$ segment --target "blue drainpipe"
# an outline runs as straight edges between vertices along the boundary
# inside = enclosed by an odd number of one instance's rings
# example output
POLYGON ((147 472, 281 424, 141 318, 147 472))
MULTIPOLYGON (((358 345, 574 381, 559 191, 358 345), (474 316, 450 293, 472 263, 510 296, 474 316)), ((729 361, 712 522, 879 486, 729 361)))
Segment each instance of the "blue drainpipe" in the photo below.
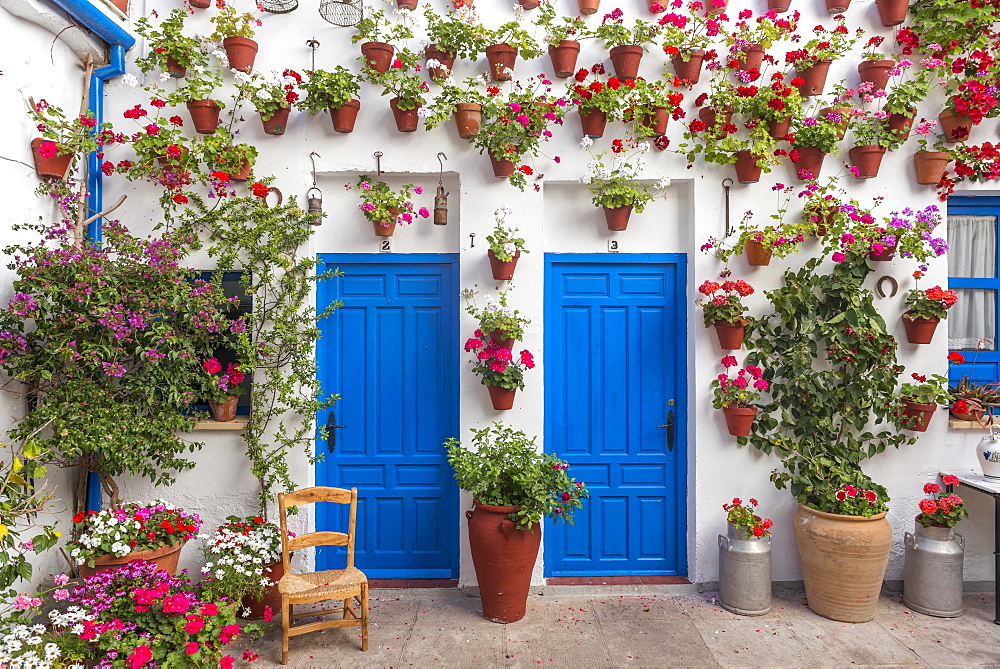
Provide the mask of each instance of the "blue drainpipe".
MULTIPOLYGON (((90 83, 88 105, 100 125, 103 121, 104 82, 125 73, 125 52, 133 47, 136 41, 132 35, 105 15, 87 0, 50 0, 77 21, 84 29, 88 30, 107 43, 110 50, 109 64, 93 71, 90 83)), ((100 169, 102 162, 95 151, 88 156, 87 171, 87 189, 89 193, 88 217, 103 210, 103 174, 100 169)), ((85 503, 88 510, 101 510, 101 491, 99 479, 96 473, 89 473, 85 503)), ((101 219, 97 219, 88 225, 87 234, 89 240, 98 245, 101 241, 101 219)))

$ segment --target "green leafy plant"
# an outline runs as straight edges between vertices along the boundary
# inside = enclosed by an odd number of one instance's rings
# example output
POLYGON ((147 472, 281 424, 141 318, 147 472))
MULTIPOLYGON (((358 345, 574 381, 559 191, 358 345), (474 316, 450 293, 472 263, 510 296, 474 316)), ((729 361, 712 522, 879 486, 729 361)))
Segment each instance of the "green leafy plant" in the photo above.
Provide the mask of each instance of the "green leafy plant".
POLYGON ((567 84, 567 95, 578 108, 581 114, 587 114, 599 111, 607 115, 609 120, 621 119, 625 110, 630 104, 632 100, 631 92, 635 86, 635 80, 622 80, 615 76, 602 79, 605 69, 603 65, 598 63, 589 70, 582 68, 575 73, 574 80, 567 84), (592 81, 588 80, 592 75, 592 81))
POLYGON ((535 24, 545 30, 544 42, 557 47, 563 41, 569 40, 578 41, 585 39, 589 36, 583 19, 579 16, 571 17, 557 14, 553 4, 546 2, 541 4, 535 24))
POLYGON ((769 519, 762 520, 755 512, 759 503, 756 499, 750 498, 747 506, 738 498, 734 498, 731 503, 723 504, 723 508, 727 513, 727 521, 737 527, 744 529, 747 538, 767 536, 771 534, 770 529, 773 525, 773 521, 769 519))
POLYGON ((727 323, 745 322, 746 308, 741 302, 741 298, 753 294, 754 290, 752 286, 743 280, 726 280, 721 283, 705 280, 697 290, 705 296, 704 301, 700 298, 696 303, 701 305, 704 309, 704 320, 706 327, 712 326, 717 321, 727 323))
POLYGON ((74 517, 74 540, 67 545, 69 555, 79 565, 94 567, 94 558, 104 556, 122 557, 130 553, 153 550, 170 545, 182 544, 195 537, 202 522, 197 514, 188 513, 161 500, 155 500, 148 502, 129 502, 115 508, 85 513, 79 511, 74 517))
MULTIPOLYGON (((645 206, 655 198, 657 193, 669 186, 669 179, 662 178, 656 182, 642 180, 640 176, 646 165, 646 159, 642 156, 650 150, 650 144, 644 141, 628 140, 632 153, 620 157, 626 146, 623 140, 617 139, 612 141, 611 156, 609 161, 607 154, 591 154, 592 160, 587 163, 587 171, 581 178, 581 182, 587 185, 592 195, 592 202, 595 206, 613 208, 632 205, 637 213, 644 211, 645 206)), ((581 146, 589 150, 594 141, 585 136, 581 141, 581 146)))
POLYGON ((358 34, 351 35, 351 42, 355 44, 362 42, 377 42, 390 43, 413 38, 412 20, 408 11, 400 10, 398 22, 392 22, 387 19, 383 8, 369 11, 365 11, 364 16, 354 27, 358 34))
POLYGON ((360 175, 356 186, 359 190, 359 195, 361 202, 358 206, 363 215, 370 221, 382 223, 386 227, 391 220, 401 224, 412 224, 415 214, 423 218, 427 218, 429 213, 425 207, 414 213, 414 205, 410 198, 415 194, 419 195, 423 193, 423 187, 406 184, 394 190, 385 182, 372 178, 368 175, 360 175))
MULTIPOLYGON (((167 95, 165 99, 170 105, 182 105, 190 100, 214 99, 213 94, 222 84, 222 76, 217 70, 200 66, 191 66, 186 74, 183 85, 167 95)), ((226 109, 226 103, 221 99, 215 101, 222 109, 226 109)))
POLYGON ((662 35, 662 50, 669 56, 679 55, 685 62, 690 61, 692 52, 696 50, 705 50, 712 42, 714 37, 721 33, 725 19, 714 15, 712 3, 704 3, 699 0, 691 0, 685 4, 686 14, 671 11, 662 15, 657 24, 658 34, 662 35))
POLYGON ((521 350, 517 358, 513 358, 513 352, 502 343, 489 338, 478 328, 466 342, 464 351, 474 353, 472 372, 480 376, 482 385, 510 390, 524 390, 524 372, 535 367, 534 359, 530 351, 526 349, 521 350))
POLYGON ((264 574, 266 569, 281 559, 281 546, 280 529, 260 516, 252 517, 229 516, 226 523, 218 527, 211 535, 204 534, 198 535, 203 542, 202 551, 206 561, 201 571, 207 576, 200 585, 202 592, 213 600, 225 599, 236 602, 247 596, 261 598, 268 586, 273 584, 264 574))
POLYGON ((903 400, 921 404, 947 404, 950 397, 948 391, 948 379, 942 375, 925 376, 914 372, 910 376, 916 383, 907 382, 900 384, 899 395, 903 400))
POLYGON ((661 27, 658 23, 651 23, 636 19, 631 29, 624 25, 623 11, 619 8, 615 8, 612 12, 605 14, 600 25, 586 33, 587 37, 594 37, 603 43, 607 49, 629 45, 641 46, 645 49, 647 44, 654 42, 660 33, 661 27))
POLYGON ((421 11, 427 23, 427 40, 439 49, 462 59, 476 60, 491 43, 488 30, 478 22, 473 9, 462 7, 455 10, 449 9, 444 17, 437 14, 432 8, 428 7, 421 11))
POLYGON ((356 75, 344 67, 338 65, 331 71, 321 70, 306 70, 304 78, 299 87, 306 93, 305 97, 296 103, 296 107, 311 114, 340 107, 352 100, 357 99, 360 89, 356 75))
MULTIPOLYGON (((495 330, 502 330, 505 337, 509 337, 519 340, 523 340, 524 334, 523 326, 530 324, 530 320, 519 316, 519 311, 507 306, 507 292, 503 291, 497 299, 489 294, 485 295, 485 307, 481 309, 477 308, 474 303, 467 304, 466 312, 479 321, 479 330, 488 334, 495 330)), ((470 300, 474 299, 475 292, 467 288, 464 292, 465 297, 470 300)))
POLYGON ((380 84, 383 88, 381 95, 391 95, 397 98, 397 107, 402 110, 410 110, 423 106, 426 102, 425 98, 429 91, 428 83, 423 79, 422 71, 417 54, 406 48, 397 51, 395 59, 385 73, 379 73, 368 65, 364 68, 367 78, 373 83, 380 84))
POLYGON ((455 478, 460 488, 473 494, 476 499, 487 505, 518 508, 509 514, 518 529, 530 529, 543 518, 547 517, 573 524, 573 512, 582 506, 582 498, 590 497, 583 482, 578 482, 567 474, 569 464, 552 454, 541 454, 536 451, 535 438, 497 421, 481 429, 472 429, 471 448, 463 447, 455 437, 445 442, 449 461, 455 472, 455 478))
MULTIPOLYGON (((148 17, 142 17, 135 22, 134 26, 136 33, 145 38, 149 52, 136 60, 136 65, 145 73, 156 69, 167 71, 168 59, 172 59, 178 65, 185 68, 207 65, 207 55, 199 40, 183 34, 184 23, 187 17, 185 10, 179 7, 171 10, 168 16, 154 28, 148 17)), ((151 12, 154 17, 158 16, 155 11, 151 12)))
MULTIPOLYGON (((846 121, 839 112, 830 112, 824 116, 816 117, 807 116, 793 119, 791 133, 794 138, 794 147, 814 147, 826 153, 839 154, 838 143, 841 139, 846 121)), ((790 155, 792 161, 797 162, 797 149, 793 149, 790 155)))
POLYGON ((753 212, 747 211, 740 223, 738 235, 734 241, 722 240, 712 237, 701 247, 702 251, 713 255, 724 262, 743 253, 748 242, 755 242, 760 244, 774 256, 781 258, 797 252, 799 245, 805 241, 806 227, 791 222, 755 228, 749 224, 753 212))
POLYGON ((477 104, 484 106, 490 103, 489 99, 485 93, 479 90, 483 82, 480 77, 468 77, 460 84, 446 80, 443 84, 441 89, 425 109, 424 121, 426 130, 434 128, 451 118, 457 104, 477 104))
POLYGON ((241 171, 246 163, 253 167, 258 156, 258 151, 256 147, 250 144, 239 144, 233 133, 227 127, 218 127, 214 133, 202 136, 199 143, 194 146, 208 172, 219 170, 225 171, 232 175, 241 171))
POLYGON ((517 228, 510 228, 505 226, 507 216, 511 213, 511 209, 504 204, 494 212, 495 226, 491 234, 487 235, 486 240, 494 254, 501 262, 510 262, 517 252, 530 253, 525 247, 524 239, 513 236, 518 232, 517 228))
POLYGON ((799 48, 786 53, 784 62, 793 66, 800 71, 814 65, 819 61, 828 60, 834 60, 847 54, 858 40, 862 37, 865 31, 859 27, 852 32, 845 26, 846 20, 843 14, 832 17, 836 25, 830 29, 820 25, 815 26, 812 31, 815 36, 799 48))
POLYGON ((222 6, 216 14, 209 19, 215 28, 209 39, 220 42, 229 37, 241 37, 252 40, 258 27, 262 26, 262 22, 251 14, 247 12, 238 12, 234 4, 230 3, 222 6))
POLYGON ((850 483, 845 483, 842 487, 825 494, 822 498, 822 503, 826 512, 852 516, 871 517, 880 513, 887 511, 886 497, 880 495, 874 490, 868 490, 850 483))
POLYGON ((521 58, 529 60, 540 56, 544 53, 530 33, 523 29, 518 21, 510 21, 499 26, 495 29, 487 31, 486 38, 490 45, 501 44, 508 44, 516 49, 521 58))
POLYGON ((280 75, 276 72, 271 72, 267 74, 256 72, 250 74, 240 71, 234 72, 234 79, 241 98, 249 102, 265 121, 271 119, 279 109, 288 109, 299 100, 299 94, 295 91, 302 78, 295 70, 285 69, 280 75))
POLYGON ((88 112, 76 117, 68 118, 61 108, 51 105, 46 100, 42 99, 29 105, 29 116, 43 139, 38 151, 44 157, 52 157, 58 155, 73 155, 71 166, 88 153, 102 148, 111 128, 111 123, 98 124, 92 113, 88 112))
MULTIPOLYGON (((666 88, 660 82, 650 82, 640 77, 631 82, 632 86, 629 90, 623 117, 624 121, 631 124, 631 134, 635 137, 646 137, 655 134, 652 125, 655 113, 660 110, 676 119, 680 117, 680 107, 684 99, 683 93, 666 88)), ((656 139, 657 146, 665 148, 662 139, 656 139)))

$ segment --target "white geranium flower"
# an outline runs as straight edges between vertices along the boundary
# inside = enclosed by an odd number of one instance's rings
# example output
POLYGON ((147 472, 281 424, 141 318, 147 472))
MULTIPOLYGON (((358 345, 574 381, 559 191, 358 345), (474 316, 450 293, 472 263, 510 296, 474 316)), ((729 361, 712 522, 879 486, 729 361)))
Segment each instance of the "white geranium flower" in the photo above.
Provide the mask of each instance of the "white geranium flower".
POLYGON ((121 78, 121 82, 125 85, 131 87, 136 87, 138 84, 138 78, 134 75, 130 73, 126 73, 121 78))
POLYGON ((668 177, 661 177, 657 183, 657 187, 661 189, 667 189, 671 184, 671 179, 668 177))
POLYGON ((640 153, 645 153, 651 150, 650 142, 644 141, 637 144, 637 148, 640 153))
POLYGON ((580 148, 587 148, 593 145, 593 139, 587 135, 584 135, 581 140, 579 144, 580 148))

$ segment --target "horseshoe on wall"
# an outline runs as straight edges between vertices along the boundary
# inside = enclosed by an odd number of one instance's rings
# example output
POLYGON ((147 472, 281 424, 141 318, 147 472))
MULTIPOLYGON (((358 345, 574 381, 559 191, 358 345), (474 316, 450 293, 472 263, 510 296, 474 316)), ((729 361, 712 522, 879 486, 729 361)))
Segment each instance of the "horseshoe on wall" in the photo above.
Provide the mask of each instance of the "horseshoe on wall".
POLYGON ((891 286, 891 292, 887 297, 894 297, 898 291, 898 283, 895 278, 889 275, 884 275, 877 280, 876 287, 876 291, 879 296, 883 298, 887 296, 883 288, 883 282, 888 281, 891 286))

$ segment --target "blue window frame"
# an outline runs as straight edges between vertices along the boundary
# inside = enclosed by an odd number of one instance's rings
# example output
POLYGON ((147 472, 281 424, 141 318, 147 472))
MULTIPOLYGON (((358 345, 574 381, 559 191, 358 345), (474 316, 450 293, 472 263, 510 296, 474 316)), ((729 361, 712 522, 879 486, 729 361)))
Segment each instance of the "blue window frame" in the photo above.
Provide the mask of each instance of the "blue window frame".
POLYGON ((955 382, 963 376, 970 376, 974 382, 1000 382, 1000 353, 997 349, 998 314, 998 296, 1000 292, 1000 267, 998 263, 998 224, 1000 220, 1000 196, 950 197, 947 204, 949 249, 949 287, 959 292, 959 302, 951 309, 947 321, 949 337, 949 350, 961 352, 965 359, 965 364, 949 366, 951 381, 955 382))

